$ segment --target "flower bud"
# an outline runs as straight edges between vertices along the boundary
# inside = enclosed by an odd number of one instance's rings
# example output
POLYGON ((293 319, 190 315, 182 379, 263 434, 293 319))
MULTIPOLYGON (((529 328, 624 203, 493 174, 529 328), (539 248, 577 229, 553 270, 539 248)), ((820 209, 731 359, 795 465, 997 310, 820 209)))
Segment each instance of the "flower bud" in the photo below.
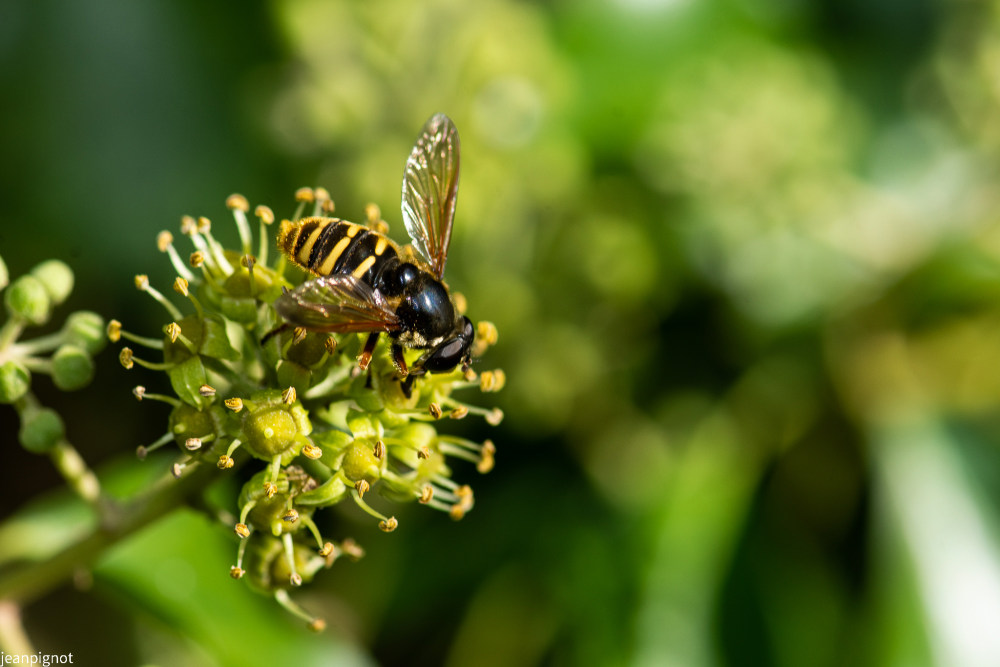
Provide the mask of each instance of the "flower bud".
POLYGON ((169 418, 169 429, 176 443, 183 451, 187 451, 187 441, 192 438, 204 438, 217 432, 217 423, 210 410, 200 410, 186 403, 180 403, 171 412, 169 418))
POLYGON ((305 437, 312 431, 306 410, 297 402, 289 406, 282 401, 282 391, 268 391, 256 395, 244 403, 248 409, 242 413, 243 447, 255 457, 270 461, 276 456, 282 456, 286 463, 296 456, 308 441, 305 437))
POLYGON ((107 343, 103 318, 98 314, 88 311, 78 311, 71 314, 67 319, 63 329, 66 342, 77 346, 83 349, 92 356, 100 352, 107 343))
POLYGON ((37 325, 45 323, 49 317, 51 309, 51 297, 42 281, 31 275, 25 275, 14 281, 5 293, 5 304, 10 315, 27 321, 28 323, 37 325))
POLYGON ((93 378, 95 369, 93 361, 86 351, 75 345, 69 344, 63 344, 55 353, 52 358, 52 375, 55 386, 64 391, 73 391, 81 389, 90 383, 93 378))
POLYGON ((47 292, 53 305, 61 304, 70 294, 74 285, 74 274, 68 265, 61 261, 53 259, 40 263, 31 270, 31 275, 38 279, 43 285, 47 292))
POLYGON ((56 411, 49 408, 40 408, 25 411, 22 417, 19 439, 23 447, 30 452, 37 454, 46 453, 64 437, 64 426, 61 418, 56 411))
POLYGON ((345 453, 342 464, 342 471, 348 479, 355 482, 367 479, 374 480, 379 478, 381 474, 381 461, 376 457, 373 443, 366 438, 357 438, 345 453))
POLYGON ((1 256, 0 259, 0 291, 9 284, 9 273, 6 265, 1 256))
POLYGON ((31 377, 29 371, 21 364, 13 360, 8 360, 0 366, 0 403, 13 403, 25 395, 30 387, 31 377))

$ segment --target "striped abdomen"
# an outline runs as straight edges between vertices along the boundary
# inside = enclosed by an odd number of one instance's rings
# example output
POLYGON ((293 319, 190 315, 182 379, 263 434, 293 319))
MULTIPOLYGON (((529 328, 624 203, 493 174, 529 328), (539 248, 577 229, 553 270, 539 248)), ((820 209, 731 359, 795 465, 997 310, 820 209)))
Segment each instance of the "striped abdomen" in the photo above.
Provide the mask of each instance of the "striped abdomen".
POLYGON ((371 231, 361 225, 333 218, 309 217, 294 222, 282 221, 277 244, 296 264, 319 276, 350 274, 370 285, 374 285, 374 281, 390 258, 396 259, 398 255, 393 243, 384 236, 371 231))

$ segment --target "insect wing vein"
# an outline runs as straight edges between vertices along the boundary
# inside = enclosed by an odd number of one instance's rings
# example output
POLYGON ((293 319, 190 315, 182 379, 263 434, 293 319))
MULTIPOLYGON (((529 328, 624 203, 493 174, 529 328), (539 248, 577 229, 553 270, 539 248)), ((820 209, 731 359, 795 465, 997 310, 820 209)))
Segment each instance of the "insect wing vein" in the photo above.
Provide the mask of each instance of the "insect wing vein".
POLYGON ((402 191, 402 212, 405 226, 414 245, 431 267, 438 278, 443 276, 455 211, 459 178, 460 147, 457 129, 449 118, 443 114, 436 114, 425 125, 406 163, 402 191))
POLYGON ((320 331, 339 332, 390 331, 399 328, 399 320, 382 294, 365 283, 351 275, 339 275, 312 279, 284 294, 275 302, 275 308, 282 317, 294 325, 320 331))

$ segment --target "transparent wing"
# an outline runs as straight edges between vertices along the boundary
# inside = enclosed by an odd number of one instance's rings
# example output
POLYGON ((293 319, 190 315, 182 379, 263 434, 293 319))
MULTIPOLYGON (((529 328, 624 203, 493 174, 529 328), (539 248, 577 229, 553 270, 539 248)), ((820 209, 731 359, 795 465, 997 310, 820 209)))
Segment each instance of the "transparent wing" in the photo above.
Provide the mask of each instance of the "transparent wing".
POLYGON ((279 297, 274 306, 279 315, 292 325, 316 331, 339 332, 357 332, 392 331, 399 328, 399 320, 382 294, 351 275, 338 275, 312 279, 279 297))
POLYGON ((406 163, 402 188, 402 211, 405 227, 414 245, 430 266, 438 278, 442 278, 447 256, 456 204, 459 176, 460 147, 457 129, 448 117, 440 113, 433 116, 425 125, 406 163))

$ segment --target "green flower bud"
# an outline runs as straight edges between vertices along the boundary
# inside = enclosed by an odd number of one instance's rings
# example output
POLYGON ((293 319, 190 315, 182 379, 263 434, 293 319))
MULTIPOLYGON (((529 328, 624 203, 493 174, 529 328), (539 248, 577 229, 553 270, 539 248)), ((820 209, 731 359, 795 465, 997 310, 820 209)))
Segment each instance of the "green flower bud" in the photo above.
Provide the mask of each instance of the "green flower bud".
MULTIPOLYGON (((287 359, 307 367, 311 367, 321 361, 326 351, 325 344, 326 334, 308 333, 304 339, 300 342, 290 346, 287 351, 287 359)), ((292 336, 291 332, 287 336, 292 336)))
POLYGON ((286 464, 301 452, 303 446, 310 444, 306 437, 313 431, 307 412, 297 400, 293 389, 288 389, 283 392, 272 390, 260 391, 244 402, 246 409, 242 414, 242 437, 243 447, 255 457, 269 461, 278 456, 282 456, 282 462, 286 464))
POLYGON ((45 285, 37 278, 30 275, 25 275, 14 281, 4 295, 7 309, 11 316, 25 320, 31 324, 39 325, 44 323, 49 319, 51 308, 51 299, 45 285))
POLYGON ((53 410, 49 408, 39 408, 41 409, 26 410, 22 417, 19 439, 23 447, 30 452, 38 454, 46 453, 64 437, 64 426, 61 417, 53 410))
POLYGON ((242 511, 247 505, 252 506, 246 517, 246 522, 258 530, 264 530, 276 536, 286 532, 294 532, 303 527, 304 522, 300 520, 302 516, 311 516, 313 508, 299 508, 297 518, 289 521, 288 508, 289 498, 295 498, 300 494, 307 483, 316 484, 301 468, 291 466, 280 474, 275 485, 278 490, 269 498, 264 484, 270 479, 270 470, 260 471, 244 484, 239 497, 239 506, 242 511))
POLYGON ((183 451, 187 451, 186 442, 191 438, 200 438, 204 440, 209 436, 217 435, 217 421, 210 410, 203 411, 186 403, 182 403, 171 411, 168 422, 170 431, 176 443, 183 451))
POLYGON ((83 349, 90 355, 95 355, 103 349, 107 342, 103 318, 98 314, 88 311, 78 311, 71 314, 67 319, 63 329, 66 342, 77 346, 83 349))
POLYGON ((355 482, 364 479, 372 482, 381 476, 381 461, 375 456, 375 442, 366 438, 357 438, 345 453, 342 463, 342 471, 348 479, 355 482))
MULTIPOLYGON (((247 580, 251 587, 264 592, 271 593, 278 589, 286 589, 291 586, 290 581, 292 573, 284 547, 280 539, 262 531, 250 534, 245 555, 245 564, 247 580)), ((295 568, 303 583, 311 581, 316 572, 323 567, 324 561, 309 548, 295 541, 292 552, 295 568)))
POLYGON ((31 275, 38 279, 44 286, 53 304, 57 305, 63 302, 71 293, 74 283, 74 275, 69 266, 60 260, 48 260, 37 265, 31 271, 31 275))
POLYGON ((276 406, 247 412, 243 418, 244 447, 256 457, 264 459, 271 459, 275 456, 282 454, 296 444, 296 437, 299 433, 298 426, 289 411, 280 406, 276 406))
POLYGON ((64 391, 73 391, 81 389, 90 383, 93 378, 95 369, 93 360, 84 349, 72 344, 63 344, 55 353, 52 358, 52 375, 55 386, 64 391))
POLYGON ((0 366, 0 403, 13 403, 25 395, 30 387, 31 376, 28 370, 21 364, 13 360, 9 360, 0 366))
POLYGON ((9 284, 9 273, 6 265, 0 256, 0 291, 9 284))

